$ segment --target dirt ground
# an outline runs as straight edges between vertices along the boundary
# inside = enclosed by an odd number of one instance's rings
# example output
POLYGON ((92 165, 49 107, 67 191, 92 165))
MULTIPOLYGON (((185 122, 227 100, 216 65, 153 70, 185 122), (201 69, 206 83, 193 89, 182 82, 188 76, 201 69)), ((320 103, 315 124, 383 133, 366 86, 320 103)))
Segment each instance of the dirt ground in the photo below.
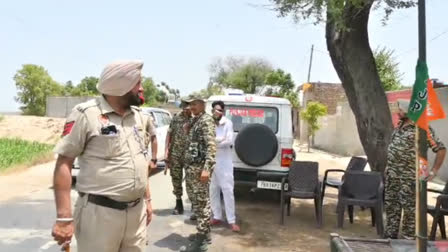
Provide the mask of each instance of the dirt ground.
POLYGON ((6 137, 11 138, 20 138, 26 140, 33 141, 37 141, 43 143, 53 144, 57 142, 62 132, 65 119, 61 118, 50 118, 46 117, 28 116, 8 115, 3 117, 5 118, 0 122, 0 138, 6 137))
MULTIPOLYGON (((300 252, 308 251, 319 252, 330 251, 330 233, 336 233, 344 237, 374 239, 380 238, 376 233, 376 228, 371 226, 371 215, 369 209, 362 211, 359 207, 355 207, 354 216, 354 223, 350 224, 347 213, 345 211, 344 226, 341 230, 337 228, 336 210, 337 198, 337 190, 327 187, 324 199, 323 210, 323 227, 318 230, 316 223, 313 200, 292 199, 291 216, 285 216, 285 225, 279 225, 280 215, 278 195, 273 194, 268 198, 264 195, 247 195, 247 190, 240 188, 236 190, 237 210, 243 232, 237 243, 248 248, 252 246, 260 246, 269 248, 265 251, 281 251, 300 252)), ((306 146, 295 146, 299 160, 308 161, 315 161, 319 163, 319 173, 322 181, 326 169, 345 169, 351 157, 343 157, 313 149, 308 154, 306 146)), ((428 205, 434 205, 437 195, 429 192, 428 197, 428 205)), ((441 189, 440 185, 430 183, 429 187, 441 189)), ((428 214, 428 231, 432 222, 432 218, 428 214)), ((441 239, 438 228, 437 239, 441 239)), ((370 169, 367 165, 366 170, 370 169)))
MULTIPOLYGON (((322 228, 318 229, 314 213, 314 204, 313 200, 306 200, 292 199, 291 216, 285 216, 285 225, 279 225, 280 215, 278 195, 274 192, 268 196, 265 192, 255 193, 255 195, 249 195, 247 188, 240 187, 236 189, 237 209, 238 217, 241 221, 242 230, 244 231, 236 242, 244 247, 248 248, 255 246, 265 247, 269 251, 312 251, 319 252, 329 251, 330 233, 337 233, 343 236, 370 238, 378 238, 375 228, 371 226, 370 210, 362 211, 358 208, 355 208, 355 219, 353 224, 349 223, 347 213, 344 223, 344 228, 339 230, 336 226, 336 216, 337 190, 331 189, 327 189, 324 199, 323 214, 323 224, 322 228)), ((350 157, 340 157, 316 150, 311 150, 311 153, 307 153, 305 146, 296 146, 298 160, 315 161, 319 162, 319 171, 322 178, 326 169, 343 169, 349 161, 350 157)))

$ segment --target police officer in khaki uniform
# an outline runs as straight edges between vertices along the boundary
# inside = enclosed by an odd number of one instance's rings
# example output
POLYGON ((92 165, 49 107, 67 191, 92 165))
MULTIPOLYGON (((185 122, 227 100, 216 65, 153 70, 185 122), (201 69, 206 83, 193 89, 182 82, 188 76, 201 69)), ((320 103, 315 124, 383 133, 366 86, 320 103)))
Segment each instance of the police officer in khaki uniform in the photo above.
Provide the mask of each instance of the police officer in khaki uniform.
POLYGON ((141 72, 143 65, 142 61, 119 61, 107 65, 103 71, 97 87, 102 96, 96 99, 77 105, 69 116, 65 125, 62 139, 54 149, 58 155, 54 175, 54 186, 57 215, 52 234, 59 245, 68 246, 74 232, 79 252, 143 252, 146 246, 146 226, 150 223, 152 214, 151 199, 148 180, 149 168, 154 168, 157 160, 152 160, 147 151, 150 140, 153 158, 157 156, 157 142, 153 125, 148 117, 142 114, 141 110, 137 107, 143 103, 142 95, 141 72), (70 197, 71 185, 71 168, 75 157, 79 158, 80 170, 76 185, 79 196, 72 216, 70 197))

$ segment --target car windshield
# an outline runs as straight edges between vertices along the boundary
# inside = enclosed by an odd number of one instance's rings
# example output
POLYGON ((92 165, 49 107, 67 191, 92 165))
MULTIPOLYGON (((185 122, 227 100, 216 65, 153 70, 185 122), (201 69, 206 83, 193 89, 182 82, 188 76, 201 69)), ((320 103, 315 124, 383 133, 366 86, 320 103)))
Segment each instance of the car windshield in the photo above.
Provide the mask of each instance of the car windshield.
POLYGON ((277 108, 273 107, 265 107, 243 106, 238 106, 230 105, 226 106, 225 113, 227 118, 228 118, 232 121, 235 132, 238 132, 247 125, 256 123, 265 125, 271 129, 276 134, 278 130, 278 112, 277 108))

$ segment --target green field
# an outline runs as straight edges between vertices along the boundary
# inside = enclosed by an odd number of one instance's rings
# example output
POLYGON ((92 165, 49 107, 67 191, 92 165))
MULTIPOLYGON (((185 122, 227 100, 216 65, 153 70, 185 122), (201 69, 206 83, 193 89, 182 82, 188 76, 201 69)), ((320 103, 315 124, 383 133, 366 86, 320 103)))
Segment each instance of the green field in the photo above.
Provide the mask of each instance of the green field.
POLYGON ((4 116, 0 114, 0 123, 4 118, 4 116))
POLYGON ((16 167, 20 167, 24 168, 27 166, 33 165, 40 162, 47 161, 51 158, 52 154, 51 152, 53 147, 52 145, 44 144, 36 142, 31 142, 23 140, 17 139, 0 138, 0 172, 3 172, 12 168, 16 167))

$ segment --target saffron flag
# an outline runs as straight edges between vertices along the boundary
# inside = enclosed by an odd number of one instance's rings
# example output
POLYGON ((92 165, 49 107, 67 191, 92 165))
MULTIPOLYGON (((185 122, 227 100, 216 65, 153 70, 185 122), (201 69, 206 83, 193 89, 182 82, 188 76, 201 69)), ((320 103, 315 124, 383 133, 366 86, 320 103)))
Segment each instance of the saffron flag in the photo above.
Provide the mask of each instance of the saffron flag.
POLYGON ((433 86, 432 80, 428 79, 427 82, 427 104, 425 110, 424 108, 424 113, 420 116, 417 122, 418 126, 426 131, 428 135, 428 138, 431 139, 431 137, 429 131, 429 122, 435 120, 442 119, 446 117, 440 102, 434 89, 433 86))

